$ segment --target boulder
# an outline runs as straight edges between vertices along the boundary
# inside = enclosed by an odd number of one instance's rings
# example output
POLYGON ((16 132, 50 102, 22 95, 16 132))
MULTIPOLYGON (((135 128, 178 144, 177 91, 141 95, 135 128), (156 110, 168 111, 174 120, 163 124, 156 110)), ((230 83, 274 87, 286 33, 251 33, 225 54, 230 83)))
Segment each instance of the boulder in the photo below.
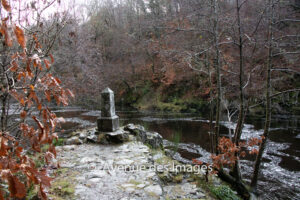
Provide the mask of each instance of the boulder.
POLYGON ((98 141, 98 135, 95 129, 88 131, 86 138, 86 141, 92 143, 97 143, 98 141))
POLYGON ((156 149, 157 148, 161 148, 163 145, 163 140, 162 136, 158 133, 154 132, 149 132, 145 131, 144 127, 139 125, 128 124, 124 129, 125 130, 130 132, 130 134, 134 135, 145 144, 147 144, 151 146, 151 147, 156 149))
POLYGON ((98 141, 98 135, 92 134, 94 135, 88 135, 86 139, 88 141, 86 142, 93 143, 97 143, 98 141))
POLYGON ((149 186, 148 186, 145 188, 144 189, 146 192, 152 195, 159 196, 161 196, 163 192, 161 187, 158 185, 151 185, 149 186))
POLYGON ((146 132, 146 133, 144 136, 143 134, 144 138, 142 138, 142 142, 149 145, 153 148, 161 148, 163 143, 163 139, 161 135, 159 133, 155 132, 146 132))
POLYGON ((84 140, 85 140, 87 136, 87 132, 82 132, 80 133, 79 134, 79 139, 84 140))
POLYGON ((124 129, 124 130, 129 131, 132 135, 137 136, 143 134, 144 131, 145 133, 145 129, 144 127, 140 125, 129 124, 125 126, 124 129))
POLYGON ((104 134, 105 140, 109 143, 118 144, 123 143, 129 141, 129 136, 128 132, 121 129, 118 130, 114 132, 110 132, 102 133, 100 134, 104 134))
POLYGON ((80 139, 78 138, 80 137, 74 136, 66 140, 65 144, 68 145, 78 145, 83 144, 83 141, 80 139))

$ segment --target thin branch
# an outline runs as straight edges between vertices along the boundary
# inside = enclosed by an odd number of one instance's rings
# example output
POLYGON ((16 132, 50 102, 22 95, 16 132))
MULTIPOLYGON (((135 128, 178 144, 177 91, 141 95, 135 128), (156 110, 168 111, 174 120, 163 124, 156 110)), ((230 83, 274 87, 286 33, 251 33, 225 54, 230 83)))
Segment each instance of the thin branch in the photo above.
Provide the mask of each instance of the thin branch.
POLYGON ((295 92, 296 91, 300 91, 300 88, 296 88, 298 89, 292 89, 280 92, 274 94, 269 97, 272 98, 273 98, 285 93, 295 92))
POLYGON ((276 40, 280 40, 285 38, 294 37, 299 37, 300 39, 300 35, 285 35, 274 39, 276 42, 276 40))
POLYGON ((298 74, 300 74, 300 72, 292 69, 286 68, 274 68, 276 69, 271 69, 271 71, 281 71, 290 72, 298 74))
POLYGON ((284 19, 279 21, 278 21, 275 23, 273 24, 277 24, 283 22, 300 22, 300 20, 296 19, 284 19))
POLYGON ((273 57, 286 54, 300 54, 300 51, 295 51, 297 52, 283 52, 275 54, 273 54, 273 57))
MULTIPOLYGON (((292 89, 280 92, 277 93, 270 96, 271 99, 276 97, 282 94, 287 93, 293 92, 300 91, 300 88, 296 88, 298 89, 292 89)), ((259 103, 251 106, 248 108, 254 108, 264 103, 266 101, 264 100, 259 103)))

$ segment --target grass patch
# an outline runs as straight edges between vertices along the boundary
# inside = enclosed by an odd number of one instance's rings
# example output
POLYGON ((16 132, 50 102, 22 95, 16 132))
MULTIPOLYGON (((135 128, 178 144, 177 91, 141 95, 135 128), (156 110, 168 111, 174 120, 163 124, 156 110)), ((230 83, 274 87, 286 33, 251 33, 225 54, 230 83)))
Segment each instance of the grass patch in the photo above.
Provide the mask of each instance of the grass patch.
POLYGON ((139 182, 133 179, 132 178, 129 182, 130 184, 137 185, 141 184, 141 182, 139 182))
POLYGON ((55 178, 51 185, 51 187, 49 191, 49 195, 50 199, 61 200, 73 200, 77 199, 75 195, 75 190, 76 180, 75 178, 76 176, 79 172, 71 170, 67 168, 61 168, 55 171, 55 178))
POLYGON ((44 144, 41 148, 42 153, 43 152, 47 152, 49 148, 49 144, 44 144))
POLYGON ((238 197, 230 187, 226 185, 223 185, 219 186, 209 186, 210 190, 218 199, 223 200, 243 200, 239 197, 238 197))
POLYGON ((64 144, 64 139, 62 138, 58 138, 58 140, 54 139, 53 140, 53 145, 56 146, 63 146, 64 144))
POLYGON ((56 174, 59 175, 65 174, 70 170, 67 168, 60 168, 56 170, 56 174))
POLYGON ((162 165, 166 165, 170 164, 170 166, 173 162, 175 166, 177 163, 178 165, 178 162, 174 160, 173 159, 168 157, 164 155, 162 157, 155 160, 155 163, 162 165))
POLYGON ((33 156, 31 156, 31 158, 34 162, 37 169, 38 168, 43 167, 45 164, 45 160, 42 154, 41 153, 37 153, 33 156))
POLYGON ((179 174, 173 177, 173 182, 176 183, 181 183, 183 180, 183 175, 181 174, 179 174))
POLYGON ((72 179, 64 178, 60 179, 58 179, 53 182, 50 192, 52 198, 53 196, 53 199, 76 199, 75 196, 75 188, 73 182, 72 184, 72 179))
MULTIPOLYGON (((210 181, 206 182, 205 178, 204 176, 200 176, 195 174, 193 177, 193 178, 197 183, 197 187, 202 188, 205 192, 209 200, 210 199, 229 200, 242 200, 236 193, 236 192, 231 189, 228 185, 222 182, 221 185, 216 186, 210 181)), ((209 180, 211 180, 213 178, 210 176, 209 180)))

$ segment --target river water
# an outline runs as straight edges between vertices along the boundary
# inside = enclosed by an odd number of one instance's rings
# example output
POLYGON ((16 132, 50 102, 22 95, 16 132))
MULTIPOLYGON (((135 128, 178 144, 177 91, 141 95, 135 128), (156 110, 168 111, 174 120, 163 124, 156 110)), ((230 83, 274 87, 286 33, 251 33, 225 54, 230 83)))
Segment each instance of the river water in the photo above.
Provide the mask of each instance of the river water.
MULTIPOLYGON (((263 158, 262 170, 259 179, 259 191, 262 199, 300 199, 300 116, 273 116, 271 127, 270 138, 268 142, 266 151, 263 158)), ((204 161, 208 161, 210 157, 209 128, 209 124, 207 118, 191 114, 173 114, 147 113, 123 111, 118 113, 121 125, 125 125, 129 123, 134 123, 143 125, 148 130, 155 131, 161 134, 166 140, 165 144, 173 144, 175 141, 178 147, 176 157, 179 160, 183 162, 189 162, 194 158, 204 161)), ((96 126, 96 120, 100 113, 99 111, 84 110, 80 108, 67 108, 67 109, 55 111, 58 116, 65 118, 66 122, 61 128, 64 132, 69 132, 81 128, 96 126)), ((242 138, 246 139, 255 136, 261 135, 263 131, 264 119, 253 117, 247 120, 243 130, 242 138)), ((253 165, 254 157, 248 156, 243 160, 241 160, 242 173, 246 181, 250 180, 250 175, 253 170, 253 165)), ((221 128, 221 134, 227 136, 230 129, 234 129, 235 124, 223 121, 221 128)))

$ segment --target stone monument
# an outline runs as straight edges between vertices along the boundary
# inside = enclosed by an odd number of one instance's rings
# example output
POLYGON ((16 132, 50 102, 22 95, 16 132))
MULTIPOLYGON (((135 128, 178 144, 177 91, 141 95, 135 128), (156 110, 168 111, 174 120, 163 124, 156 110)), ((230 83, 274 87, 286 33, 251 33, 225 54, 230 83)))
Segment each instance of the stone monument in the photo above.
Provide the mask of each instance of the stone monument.
POLYGON ((119 129, 119 117, 116 115, 115 110, 114 94, 112 90, 108 87, 102 91, 101 94, 101 115, 97 120, 98 131, 101 132, 113 132, 119 129))

